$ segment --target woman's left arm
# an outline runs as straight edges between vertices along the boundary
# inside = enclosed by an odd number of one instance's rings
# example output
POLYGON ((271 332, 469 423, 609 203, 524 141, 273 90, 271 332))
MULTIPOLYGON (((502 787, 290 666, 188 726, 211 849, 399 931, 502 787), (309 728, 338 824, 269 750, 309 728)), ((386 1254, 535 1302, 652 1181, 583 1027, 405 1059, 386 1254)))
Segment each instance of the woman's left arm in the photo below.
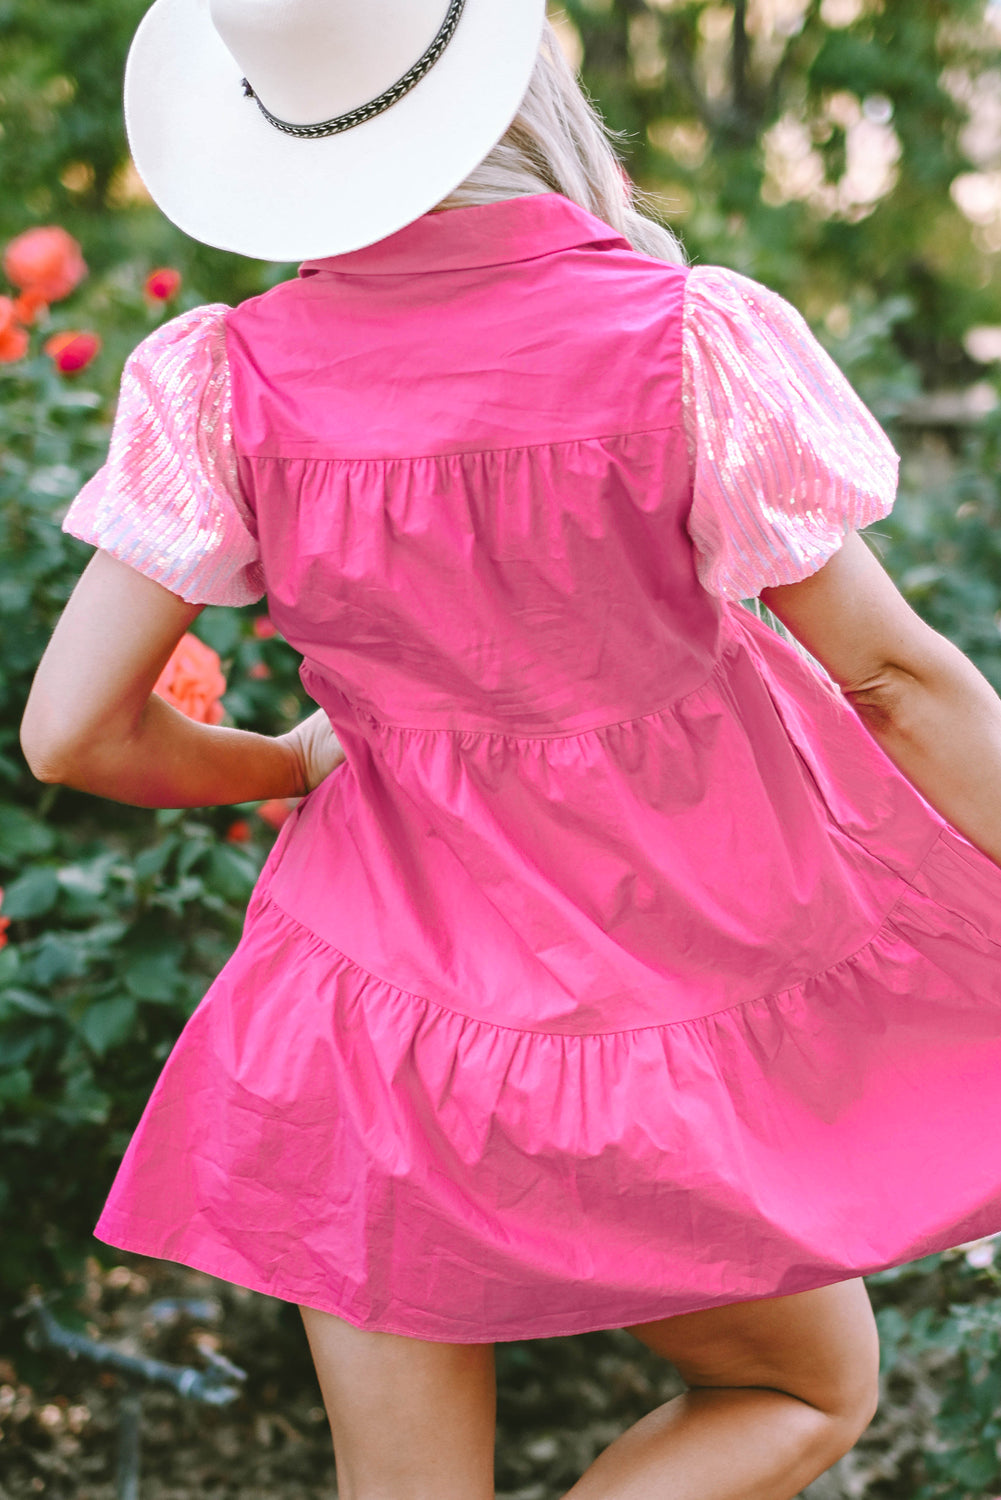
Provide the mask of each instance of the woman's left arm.
POLYGON ((196 723, 151 691, 175 647, 204 605, 189 602, 99 548, 84 569, 47 645, 33 681, 20 728, 21 745, 31 771, 40 780, 62 784, 119 802, 146 807, 200 807, 303 795, 309 789, 301 749, 294 735, 274 737, 237 729, 196 723))

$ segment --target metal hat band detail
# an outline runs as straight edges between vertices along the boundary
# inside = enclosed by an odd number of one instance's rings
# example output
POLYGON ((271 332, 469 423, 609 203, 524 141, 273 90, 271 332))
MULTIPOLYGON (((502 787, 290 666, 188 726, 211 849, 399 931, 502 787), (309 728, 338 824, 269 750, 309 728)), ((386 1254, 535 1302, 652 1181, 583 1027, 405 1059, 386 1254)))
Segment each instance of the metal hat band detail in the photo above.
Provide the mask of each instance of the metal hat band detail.
POLYGON ((453 35, 466 0, 450 0, 449 8, 438 32, 426 51, 410 69, 388 89, 374 99, 332 119, 314 124, 296 124, 279 119, 266 108, 246 78, 241 80, 245 96, 254 98, 261 112, 271 125, 284 133, 300 138, 318 138, 330 136, 347 130, 382 113, 404 96, 424 77, 441 55, 453 35))

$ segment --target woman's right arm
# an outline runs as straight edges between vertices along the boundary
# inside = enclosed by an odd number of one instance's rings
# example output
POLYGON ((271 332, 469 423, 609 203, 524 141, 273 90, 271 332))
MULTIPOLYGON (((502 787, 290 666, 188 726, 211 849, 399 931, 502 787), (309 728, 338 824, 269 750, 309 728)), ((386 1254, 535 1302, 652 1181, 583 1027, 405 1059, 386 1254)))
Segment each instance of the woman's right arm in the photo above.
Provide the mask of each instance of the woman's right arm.
POLYGON ((852 530, 843 544, 818 571, 795 583, 762 589, 760 599, 830 674, 881 748, 933 807, 964 836, 1001 866, 1001 698, 960 650, 913 612, 859 533, 852 530))

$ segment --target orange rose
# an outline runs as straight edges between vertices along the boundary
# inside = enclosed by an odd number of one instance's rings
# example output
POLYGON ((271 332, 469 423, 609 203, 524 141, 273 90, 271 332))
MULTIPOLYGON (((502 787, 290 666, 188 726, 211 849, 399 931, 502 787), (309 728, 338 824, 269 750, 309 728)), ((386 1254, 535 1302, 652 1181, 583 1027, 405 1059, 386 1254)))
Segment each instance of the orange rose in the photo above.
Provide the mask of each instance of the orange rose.
POLYGON ((273 829, 280 829, 283 824, 298 804, 301 798, 279 798, 267 800, 257 808, 257 814, 273 829))
POLYGON ((58 370, 65 374, 75 373, 88 365, 101 349, 101 339, 93 332, 64 331, 51 336, 43 346, 45 352, 50 355, 58 370))
POLYGON ((27 333, 16 322, 15 305, 11 299, 0 295, 0 363, 13 362, 23 357, 27 351, 29 342, 27 333))
POLYGON ((219 655, 191 632, 187 632, 180 640, 154 686, 153 691, 194 721, 213 725, 220 723, 224 715, 223 705, 219 701, 228 686, 220 668, 219 655))
POLYGON ((181 285, 181 275, 177 270, 165 267, 156 269, 150 273, 145 282, 144 288, 146 296, 152 301, 168 301, 175 296, 181 285))
POLYGON ((11 283, 23 291, 30 290, 50 303, 67 297, 87 274, 87 267, 78 242, 60 226, 44 226, 27 230, 9 242, 3 257, 3 269, 11 283))
POLYGON ((241 843, 249 841, 252 835, 251 825, 243 819, 232 822, 225 836, 227 841, 241 843))
POLYGON ((14 315, 19 322, 30 327, 38 314, 46 311, 48 306, 46 298, 34 288, 30 288, 20 294, 13 303, 14 315))

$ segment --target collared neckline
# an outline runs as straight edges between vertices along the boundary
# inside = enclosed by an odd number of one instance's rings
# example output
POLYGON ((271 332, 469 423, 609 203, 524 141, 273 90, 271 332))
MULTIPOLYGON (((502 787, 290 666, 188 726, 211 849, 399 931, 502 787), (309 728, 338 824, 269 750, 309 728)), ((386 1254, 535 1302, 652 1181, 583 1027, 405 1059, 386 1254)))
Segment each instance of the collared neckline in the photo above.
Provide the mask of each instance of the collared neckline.
POLYGON ((490 266, 528 260, 565 249, 594 244, 630 249, 629 243, 611 226, 561 194, 550 192, 513 197, 439 212, 430 211, 390 235, 370 245, 335 256, 304 261, 299 268, 300 277, 323 272, 374 275, 440 271, 490 266))

